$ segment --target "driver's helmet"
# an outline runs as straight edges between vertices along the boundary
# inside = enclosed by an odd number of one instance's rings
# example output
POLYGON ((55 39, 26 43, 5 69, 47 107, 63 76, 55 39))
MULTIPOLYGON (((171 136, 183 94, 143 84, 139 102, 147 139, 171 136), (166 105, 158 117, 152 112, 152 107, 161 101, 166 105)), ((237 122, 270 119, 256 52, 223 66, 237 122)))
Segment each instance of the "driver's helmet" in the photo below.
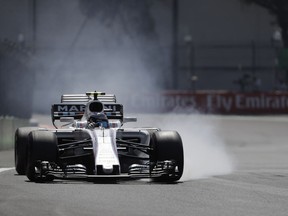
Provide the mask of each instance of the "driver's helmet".
POLYGON ((109 124, 107 116, 103 113, 94 113, 88 118, 87 123, 87 127, 90 128, 101 127, 105 128, 109 128, 109 124))

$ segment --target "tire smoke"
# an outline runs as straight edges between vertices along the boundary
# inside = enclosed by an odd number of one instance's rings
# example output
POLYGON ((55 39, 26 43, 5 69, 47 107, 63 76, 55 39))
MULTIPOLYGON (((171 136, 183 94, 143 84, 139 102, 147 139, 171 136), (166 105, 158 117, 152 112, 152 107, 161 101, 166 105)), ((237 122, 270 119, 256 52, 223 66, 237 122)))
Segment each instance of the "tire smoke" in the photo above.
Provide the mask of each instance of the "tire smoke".
POLYGON ((186 181, 196 179, 207 178, 213 176, 230 174, 234 169, 234 163, 232 158, 228 153, 225 146, 225 143, 217 133, 217 123, 209 118, 209 116, 194 114, 174 114, 156 115, 158 114, 149 115, 145 114, 138 118, 139 126, 154 126, 161 128, 163 130, 174 130, 178 131, 182 139, 184 151, 184 172, 181 181, 186 181))

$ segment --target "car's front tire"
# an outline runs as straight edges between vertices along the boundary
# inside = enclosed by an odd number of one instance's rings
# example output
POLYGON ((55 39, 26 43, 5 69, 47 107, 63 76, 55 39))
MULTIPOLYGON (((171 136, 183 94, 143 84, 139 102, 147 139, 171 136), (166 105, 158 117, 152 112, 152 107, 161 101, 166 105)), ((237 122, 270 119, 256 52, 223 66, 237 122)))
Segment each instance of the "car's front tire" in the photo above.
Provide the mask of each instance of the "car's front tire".
POLYGON ((41 167, 39 167, 41 161, 56 162, 57 162, 58 158, 58 146, 57 137, 53 132, 49 131, 33 131, 29 134, 28 157, 28 162, 27 166, 26 175, 30 181, 34 182, 43 181, 50 181, 54 179, 49 176, 42 176, 41 173, 41 167))
POLYGON ((154 133, 153 132, 151 146, 153 150, 150 161, 151 165, 161 161, 174 161, 176 164, 177 170, 174 175, 170 176, 163 176, 155 178, 154 180, 164 182, 173 182, 178 181, 181 177, 183 173, 184 165, 184 157, 183 146, 181 138, 178 132, 174 131, 158 131, 154 133))
POLYGON ((21 127, 16 130, 15 135, 14 157, 15 161, 15 168, 16 172, 20 175, 25 175, 27 166, 27 156, 29 139, 28 138, 29 133, 32 131, 38 130, 40 128, 34 127, 21 127))

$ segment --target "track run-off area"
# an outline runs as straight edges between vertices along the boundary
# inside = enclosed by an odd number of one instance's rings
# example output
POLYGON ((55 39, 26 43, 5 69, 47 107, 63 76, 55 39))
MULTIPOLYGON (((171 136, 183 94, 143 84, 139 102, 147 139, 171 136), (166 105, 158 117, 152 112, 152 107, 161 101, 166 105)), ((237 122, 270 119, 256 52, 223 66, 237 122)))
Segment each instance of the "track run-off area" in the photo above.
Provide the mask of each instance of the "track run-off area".
MULTIPOLYGON (((69 181, 57 180, 51 183, 32 183, 24 176, 17 175, 14 169, 14 150, 0 152, 0 216, 37 215, 101 215, 146 216, 150 215, 161 216, 178 215, 184 216, 193 215, 214 216, 219 215, 224 216, 251 215, 255 216, 288 215, 288 141, 288 116, 229 116, 186 114, 136 114, 131 116, 138 117, 138 123, 128 123, 124 127, 145 126, 151 126, 169 130, 177 130, 182 137, 185 154, 184 176, 177 184, 160 184, 145 180, 114 182, 101 182, 69 181)), ((50 116, 44 116, 36 115, 32 116, 42 125, 50 125, 50 116)))

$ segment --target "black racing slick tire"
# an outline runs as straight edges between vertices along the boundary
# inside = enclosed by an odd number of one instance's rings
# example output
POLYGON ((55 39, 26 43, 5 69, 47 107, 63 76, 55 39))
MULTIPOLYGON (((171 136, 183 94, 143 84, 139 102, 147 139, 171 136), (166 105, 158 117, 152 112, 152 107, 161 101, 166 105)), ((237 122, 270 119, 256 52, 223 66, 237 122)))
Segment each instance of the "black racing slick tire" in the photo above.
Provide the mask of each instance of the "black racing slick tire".
POLYGON ((154 180, 164 182, 173 182, 178 181, 181 177, 183 173, 184 165, 184 156, 182 140, 178 132, 174 131, 158 131, 152 134, 152 144, 153 152, 151 156, 151 160, 152 164, 157 162, 159 161, 172 160, 176 162, 177 170, 177 175, 167 176, 162 176, 154 179, 154 180))
POLYGON ((21 127, 16 130, 15 135, 14 150, 15 168, 16 172, 20 175, 25 175, 26 171, 27 163, 27 159, 28 145, 29 141, 28 136, 31 131, 34 131, 40 129, 37 127, 21 127))
POLYGON ((45 176, 42 176, 40 164, 41 164, 41 161, 56 162, 58 161, 58 146, 57 137, 53 132, 49 131, 33 131, 29 134, 28 157, 28 161, 26 173, 27 178, 32 182, 49 181, 53 180, 53 178, 45 176))

